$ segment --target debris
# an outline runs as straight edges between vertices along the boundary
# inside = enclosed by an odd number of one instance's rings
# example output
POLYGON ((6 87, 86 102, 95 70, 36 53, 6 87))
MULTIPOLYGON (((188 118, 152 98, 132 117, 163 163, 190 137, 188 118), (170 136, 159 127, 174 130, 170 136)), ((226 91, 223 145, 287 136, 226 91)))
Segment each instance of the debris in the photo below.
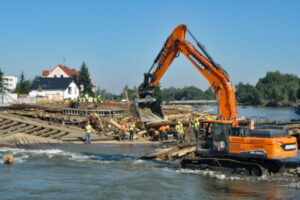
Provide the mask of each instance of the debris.
POLYGON ((39 136, 30 135, 22 133, 16 133, 18 134, 9 135, 4 137, 0 139, 0 143, 1 145, 14 146, 24 145, 35 144, 52 144, 65 143, 61 140, 59 140, 48 138, 46 138, 39 136))
POLYGON ((4 161, 4 164, 13 164, 14 158, 15 157, 11 154, 10 154, 7 156, 6 157, 4 161))
POLYGON ((148 132, 145 130, 141 130, 143 131, 139 131, 137 134, 138 137, 144 137, 144 135, 148 132))

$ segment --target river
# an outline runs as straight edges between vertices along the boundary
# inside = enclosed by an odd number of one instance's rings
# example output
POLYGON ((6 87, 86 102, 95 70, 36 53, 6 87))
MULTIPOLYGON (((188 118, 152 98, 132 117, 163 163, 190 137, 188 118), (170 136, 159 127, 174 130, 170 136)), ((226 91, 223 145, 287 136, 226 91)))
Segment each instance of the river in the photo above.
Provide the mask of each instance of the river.
MULTIPOLYGON (((300 115, 296 114, 295 112, 295 108, 285 108, 277 107, 279 108, 269 107, 263 107, 247 106, 249 107, 238 106, 237 108, 238 112, 238 116, 241 117, 250 118, 256 121, 266 121, 264 120, 273 121, 283 121, 296 120, 300 120, 300 115)), ((198 108, 201 110, 208 110, 214 113, 217 113, 217 106, 210 106, 206 107, 198 108)))
MULTIPOLYGON (((178 163, 171 161, 163 161, 159 160, 149 161, 139 159, 140 156, 153 151, 155 145, 147 144, 92 144, 90 145, 81 145, 49 146, 38 149, 34 148, 26 149, 4 148, 0 148, 0 160, 4 160, 5 156, 11 153, 15 155, 15 163, 11 165, 0 164, 0 199, 97 199, 181 199, 220 199, 224 200, 239 199, 300 199, 300 190, 295 189, 288 187, 291 182, 284 179, 275 180, 265 179, 261 180, 251 179, 247 181, 241 180, 237 177, 233 180, 220 180, 204 176, 199 171, 183 170, 178 168, 178 163)), ((300 162, 300 155, 295 159, 300 162)))

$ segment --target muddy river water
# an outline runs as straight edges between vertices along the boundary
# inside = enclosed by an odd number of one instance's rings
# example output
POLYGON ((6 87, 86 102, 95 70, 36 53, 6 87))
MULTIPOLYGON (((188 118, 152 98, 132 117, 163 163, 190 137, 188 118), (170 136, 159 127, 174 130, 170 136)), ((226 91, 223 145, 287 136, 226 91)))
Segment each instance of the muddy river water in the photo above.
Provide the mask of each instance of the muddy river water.
MULTIPOLYGON (((198 171, 183 170, 178 168, 178 163, 174 161, 163 161, 159 160, 149 161, 138 159, 147 152, 152 152, 155 146, 150 144, 145 145, 137 144, 92 144, 86 145, 48 146, 41 148, 15 149, 13 148, 0 148, 0 161, 4 159, 6 155, 12 153, 15 157, 15 163, 12 165, 5 165, 0 163, 0 199, 97 199, 189 199, 223 199, 300 199, 300 190, 288 187, 292 180, 280 179, 271 179, 267 178, 262 180, 252 179, 247 180, 242 180, 238 177, 233 177, 233 180, 221 180, 205 176, 198 171)), ((291 110, 283 112, 278 112, 285 115, 295 117, 291 110)), ((300 162, 300 155, 295 159, 300 162)), ((270 114, 270 116, 279 116, 274 114, 270 114)), ((300 181, 295 177, 296 182, 300 181)), ((271 112, 277 112, 277 110, 271 112)))
MULTIPOLYGON (((198 171, 182 170, 178 168, 178 163, 157 160, 151 161, 146 161, 138 158, 145 153, 153 151, 153 145, 129 144, 118 145, 112 144, 94 144, 86 146, 84 145, 58 146, 52 146, 48 148, 36 149, 24 149, 0 148, 0 160, 4 159, 5 155, 12 153, 15 155, 15 163, 11 165, 0 164, 0 199, 300 199, 300 190, 295 189, 288 187, 291 181, 285 180, 271 180, 267 179, 261 180, 251 179, 247 181, 236 178, 235 180, 221 180, 201 175, 198 171)), ((299 154, 297 160, 300 160, 299 154)))

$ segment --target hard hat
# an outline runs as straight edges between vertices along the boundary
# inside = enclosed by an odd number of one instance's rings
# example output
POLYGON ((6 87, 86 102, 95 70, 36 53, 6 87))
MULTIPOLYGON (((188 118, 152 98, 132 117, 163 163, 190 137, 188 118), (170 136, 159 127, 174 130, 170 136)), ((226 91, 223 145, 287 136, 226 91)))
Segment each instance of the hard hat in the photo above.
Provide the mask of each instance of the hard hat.
POLYGON ((211 118, 209 117, 207 117, 206 120, 211 120, 211 118))
POLYGON ((179 121, 176 123, 180 124, 182 122, 179 121))
POLYGON ((196 119, 195 119, 197 123, 199 120, 197 117, 196 119))
POLYGON ((167 124, 167 128, 170 128, 169 124, 168 126, 167 124))

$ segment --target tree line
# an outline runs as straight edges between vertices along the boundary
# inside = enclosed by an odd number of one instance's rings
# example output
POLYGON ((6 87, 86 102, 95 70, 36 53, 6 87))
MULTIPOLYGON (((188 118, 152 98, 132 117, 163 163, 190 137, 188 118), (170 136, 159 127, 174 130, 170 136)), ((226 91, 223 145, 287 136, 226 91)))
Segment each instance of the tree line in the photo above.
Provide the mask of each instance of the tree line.
MULTIPOLYGON (((154 88, 152 97, 154 97, 158 98, 162 101, 184 100, 210 100, 215 99, 215 95, 212 89, 213 88, 208 88, 208 89, 204 91, 194 86, 192 86, 181 88, 170 87, 168 88, 161 88, 160 84, 159 84, 154 88)), ((125 92, 127 92, 128 98, 131 101, 137 98, 139 98, 138 89, 135 85, 132 89, 127 84, 123 89, 121 93, 119 95, 113 94, 104 89, 97 89, 96 93, 98 93, 102 95, 103 99, 110 100, 116 100, 118 101, 125 98, 125 92)))
MULTIPOLYGON (((247 83, 238 83, 235 87, 235 94, 237 103, 247 105, 267 105, 274 106, 280 104, 288 105, 292 105, 300 101, 300 79, 296 75, 290 74, 283 74, 278 71, 273 72, 267 72, 264 78, 259 79, 255 86, 247 83)), ((212 100, 216 99, 214 92, 211 87, 204 91, 194 86, 179 88, 171 87, 162 89, 159 83, 156 88, 154 88, 153 96, 159 98, 164 101, 181 100, 212 100)), ((138 91, 136 86, 132 90, 126 86, 123 91, 127 90, 129 99, 138 98, 138 91)), ((122 98, 123 94, 114 97, 118 99, 122 98)))
MULTIPOLYGON (((264 105, 268 104, 273 105, 277 103, 296 103, 300 101, 300 78, 292 74, 283 74, 278 71, 273 72, 269 72, 254 85, 240 82, 235 87, 235 93, 236 99, 239 104, 250 105, 264 105)), ((162 89, 160 83, 154 88, 153 97, 159 97, 162 101, 185 100, 212 100, 216 99, 214 92, 211 87, 210 87, 204 91, 194 86, 179 88, 171 87, 162 89)), ((95 95, 92 91, 92 85, 88 68, 84 62, 83 62, 80 69, 79 81, 83 86, 82 94, 88 94, 92 96, 100 94, 102 95, 103 100, 116 100, 118 101, 125 98, 125 91, 127 92, 129 100, 133 100, 139 97, 137 87, 130 88, 126 85, 120 94, 114 94, 104 89, 97 89, 95 95)), ((17 86, 14 92, 20 94, 27 94, 30 92, 32 83, 35 79, 39 78, 38 76, 33 79, 34 80, 26 79, 23 71, 22 71, 18 81, 17 86)), ((3 73, 0 68, 0 87, 3 88, 3 73)))
POLYGON ((296 75, 290 74, 282 74, 278 71, 273 72, 267 72, 266 76, 258 80, 257 85, 245 84, 241 82, 236 85, 236 91, 235 93, 237 101, 242 104, 251 105, 268 105, 266 104, 272 105, 286 103, 297 103, 300 99, 300 79, 296 75))

